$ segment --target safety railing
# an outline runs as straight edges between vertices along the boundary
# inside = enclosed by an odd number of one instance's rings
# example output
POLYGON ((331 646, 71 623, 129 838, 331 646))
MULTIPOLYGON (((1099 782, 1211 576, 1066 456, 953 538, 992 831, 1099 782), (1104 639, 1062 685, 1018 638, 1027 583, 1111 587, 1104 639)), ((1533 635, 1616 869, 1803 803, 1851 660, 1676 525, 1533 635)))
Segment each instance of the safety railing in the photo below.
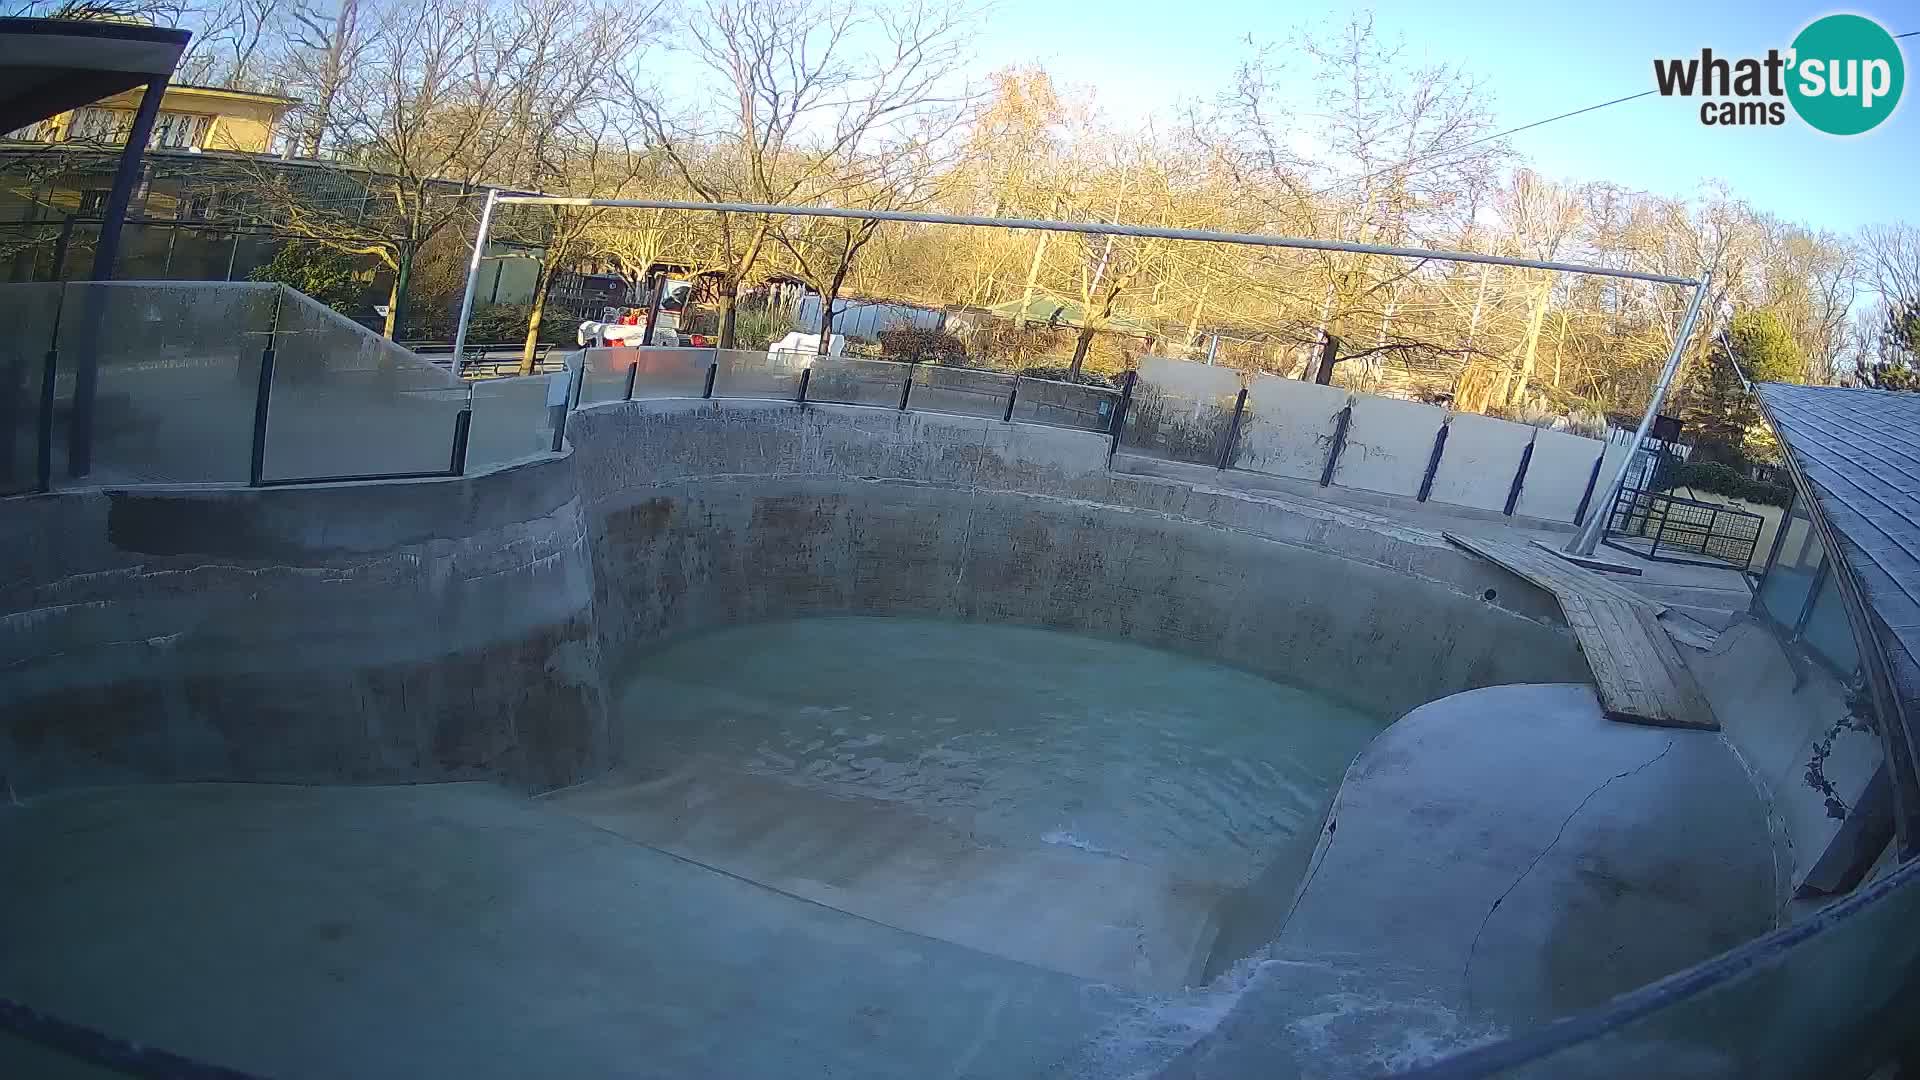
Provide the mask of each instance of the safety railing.
POLYGON ((655 347, 586 348, 568 359, 579 389, 573 403, 581 407, 606 401, 685 397, 782 400, 804 403, 853 405, 902 411, 921 411, 1054 426, 1112 435, 1126 390, 1040 379, 1007 372, 798 353, 655 347))
POLYGON ((1760 515, 1726 506, 1628 486, 1620 491, 1612 508, 1604 542, 1611 548, 1654 561, 1748 570, 1752 562, 1765 521, 1760 515))
POLYGON ((296 291, 275 284, 206 282, 77 282, 0 285, 0 317, 12 331, 0 344, 0 495, 84 485, 233 484, 268 486, 359 480, 447 476, 553 449, 555 416, 548 403, 550 376, 468 383, 296 291))

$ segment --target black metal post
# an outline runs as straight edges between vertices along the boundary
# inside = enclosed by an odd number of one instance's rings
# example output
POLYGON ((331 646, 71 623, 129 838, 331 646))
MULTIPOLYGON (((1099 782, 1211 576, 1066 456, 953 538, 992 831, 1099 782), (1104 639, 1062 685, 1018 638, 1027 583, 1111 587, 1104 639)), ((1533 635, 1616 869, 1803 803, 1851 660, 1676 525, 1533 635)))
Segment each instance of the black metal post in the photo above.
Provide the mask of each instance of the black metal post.
POLYGON ((807 394, 810 376, 811 368, 807 367, 802 369, 798 385, 797 402, 803 405, 807 402, 807 394))
POLYGON ((471 403, 456 414, 448 474, 454 476, 463 476, 465 471, 472 415, 471 403))
POLYGON ((1513 516, 1528 472, 1535 442, 1531 440, 1524 450, 1510 488, 1503 511, 1506 516, 1513 516))
POLYGON ((56 382, 57 348, 50 348, 45 355, 38 407, 37 430, 37 464, 36 487, 39 492, 49 492, 52 487, 52 435, 56 382))
POLYGON ((1019 377, 1017 374, 1011 385, 1003 417, 1003 422, 1011 422, 1017 397, 1019 377))
POLYGON ((262 353, 257 384, 251 446, 250 486, 261 486, 264 479, 264 464, 275 362, 275 349, 270 345, 262 353))
POLYGON ((623 394, 623 401, 632 401, 634 387, 636 382, 638 362, 630 362, 626 376, 623 394))
MULTIPOLYGON (((112 281, 123 224, 169 76, 161 75, 150 81, 144 91, 117 168, 105 210, 89 280, 112 281)), ((101 323, 105 317, 106 297, 100 294, 82 313, 84 319, 75 349, 75 387, 69 428, 68 475, 82 478, 90 473, 95 402, 97 390, 101 323)))
POLYGON ((53 262, 50 279, 57 282, 63 280, 64 267, 75 224, 75 215, 68 215, 64 220, 53 253, 53 262))
POLYGON ((1429 499, 1433 483, 1444 452, 1444 448, 1450 429, 1450 423, 1443 422, 1436 434, 1429 461, 1417 494, 1417 501, 1424 502, 1429 499))
POLYGON ((1573 522, 1576 526, 1583 525, 1585 517, 1589 511, 1591 499, 1596 487, 1604 460, 1604 453, 1605 445, 1603 441, 1602 448, 1602 453, 1597 457, 1590 474, 1585 490, 1576 510, 1573 522))
POLYGON ((1117 451, 1124 428, 1125 416, 1129 408, 1137 380, 1137 369, 1130 369, 1123 380, 1120 399, 1109 422, 1110 442, 1109 461, 1117 451))
POLYGON ((906 411, 913 383, 913 370, 910 365, 907 369, 897 410, 906 411))
POLYGON ((708 399, 712 399, 716 380, 718 365, 716 361, 709 364, 706 374, 702 397, 708 399))
POLYGON ((1225 470, 1229 465, 1241 422, 1248 390, 1243 386, 1237 394, 1233 411, 1229 423, 1223 432, 1217 452, 1215 465, 1217 469, 1225 470))
POLYGON ((1337 414, 1335 430, 1330 443, 1328 455, 1320 481, 1320 486, 1325 487, 1330 486, 1340 457, 1343 452, 1351 420, 1352 408, 1349 403, 1337 414))
POLYGON ((654 274, 652 295, 650 299, 641 342, 642 346, 649 346, 653 344, 667 279, 664 272, 654 274))

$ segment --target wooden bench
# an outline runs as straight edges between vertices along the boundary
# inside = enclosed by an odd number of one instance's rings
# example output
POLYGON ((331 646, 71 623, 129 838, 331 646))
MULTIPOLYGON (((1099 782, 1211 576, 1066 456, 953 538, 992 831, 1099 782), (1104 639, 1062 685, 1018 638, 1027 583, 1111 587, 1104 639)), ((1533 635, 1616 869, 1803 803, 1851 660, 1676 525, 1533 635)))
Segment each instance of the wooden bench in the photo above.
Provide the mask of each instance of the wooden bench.
POLYGON ((1604 715, 1617 721, 1659 726, 1714 730, 1720 727, 1706 698, 1658 618, 1665 606, 1540 548, 1446 533, 1446 540, 1513 573, 1555 596, 1591 669, 1604 715))

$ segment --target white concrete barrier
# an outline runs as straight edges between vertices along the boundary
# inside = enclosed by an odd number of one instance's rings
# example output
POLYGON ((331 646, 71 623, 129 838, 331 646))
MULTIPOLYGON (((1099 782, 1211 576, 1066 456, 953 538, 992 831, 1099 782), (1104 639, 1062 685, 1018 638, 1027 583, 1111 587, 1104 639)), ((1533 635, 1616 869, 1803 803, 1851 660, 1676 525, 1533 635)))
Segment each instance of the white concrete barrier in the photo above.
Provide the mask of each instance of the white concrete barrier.
POLYGON ((1430 460, 1434 439, 1447 414, 1442 408, 1404 400, 1358 395, 1352 399, 1352 418, 1333 480, 1338 485, 1397 495, 1416 496, 1430 460))
POLYGON ((1527 475, 1516 509, 1517 514, 1546 520, 1572 522, 1593 473, 1594 462, 1601 457, 1603 445, 1600 441, 1563 432, 1541 430, 1536 437, 1527 475))
POLYGON ((1339 412, 1351 397, 1345 389, 1263 374, 1252 379, 1233 465, 1237 468, 1318 482, 1325 468, 1339 412))
POLYGON ((1478 414, 1460 413, 1450 418, 1448 435, 1429 496, 1429 500, 1499 512, 1503 512, 1523 455, 1540 429, 1478 414))

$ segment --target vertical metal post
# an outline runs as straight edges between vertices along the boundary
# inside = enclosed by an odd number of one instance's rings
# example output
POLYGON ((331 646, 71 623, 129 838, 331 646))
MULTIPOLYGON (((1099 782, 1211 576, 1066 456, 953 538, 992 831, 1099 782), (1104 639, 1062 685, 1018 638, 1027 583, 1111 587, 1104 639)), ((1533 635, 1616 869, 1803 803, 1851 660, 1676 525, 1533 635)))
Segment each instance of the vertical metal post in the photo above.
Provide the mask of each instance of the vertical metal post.
POLYGON ((251 443, 250 486, 261 486, 264 476, 264 465, 275 361, 275 351, 271 344, 262 353, 257 384, 251 443))
POLYGON ((179 231, 178 224, 167 226, 169 230, 169 239, 163 264, 163 274, 170 278, 172 265, 179 231))
POLYGON ((489 189, 481 217, 467 277, 456 332, 451 368, 451 372, 456 378, 460 377, 468 331, 468 323, 470 318, 481 265, 485 251, 493 214, 499 194, 498 189, 489 189))
POLYGON ((1220 337, 1218 333, 1214 333, 1210 335, 1209 345, 1206 354, 1206 363, 1210 365, 1215 364, 1220 342, 1220 337))
POLYGON ((631 401, 637 376, 638 361, 629 363, 624 386, 623 401, 631 401))
POLYGON ((1109 462, 1117 451, 1124 428, 1124 423, 1132 398, 1137 380, 1137 369, 1129 369, 1123 381, 1120 399, 1109 421, 1110 444, 1109 453, 1109 462))
POLYGON ((468 403, 456 416, 449 465, 449 474, 453 476, 463 476, 465 471, 472 415, 471 394, 468 403))
POLYGON ((663 301, 667 277, 664 272, 656 272, 653 279, 653 290, 650 298, 641 341, 641 345, 645 347, 653 345, 659 316, 663 301))
POLYGON ((1510 517, 1514 515, 1529 468, 1535 445, 1534 441, 1530 441, 1524 449, 1505 504, 1503 513, 1510 517))
POLYGON ((802 368, 796 399, 798 403, 804 405, 807 401, 807 393, 810 379, 811 367, 802 368))
POLYGON ((1576 526, 1582 525, 1585 520, 1604 460, 1605 444, 1603 440, 1601 454, 1597 456, 1589 476, 1586 487, 1576 510, 1573 521, 1576 526))
POLYGON ((1417 501, 1424 502, 1429 499, 1433 483, 1444 452, 1444 448, 1450 429, 1450 417, 1448 422, 1444 422, 1437 431, 1427 467, 1417 494, 1417 501))
POLYGON ((1217 452, 1215 465, 1217 469, 1224 470, 1228 467, 1241 423, 1248 390, 1243 386, 1237 394, 1233 411, 1229 423, 1223 432, 1217 452))
POLYGON ((717 375, 718 364, 715 360, 709 364, 706 374, 702 395, 703 399, 712 399, 717 375))
POLYGON ((52 490, 52 435, 55 399, 60 322, 66 290, 63 285, 56 300, 52 331, 45 356, 39 398, 37 424, 37 462, 36 489, 43 493, 52 490))
POLYGON ((1003 422, 1012 422, 1019 382, 1020 377, 1016 374, 1011 384, 1003 416, 1003 422))
POLYGON ((242 233, 237 229, 232 234, 233 240, 230 250, 230 255, 226 271, 225 280, 232 281, 237 264, 238 249, 242 233))
POLYGON ((159 75, 147 84, 118 164, 107 202, 93 264, 91 280, 107 281, 112 279, 123 224, 144 159, 161 101, 169 82, 169 75, 159 75))
MULTIPOLYGON (((1631 441, 1625 458, 1605 490, 1603 505, 1609 504, 1621 488, 1673 383, 1713 277, 1710 270, 1698 282, 1672 349, 1641 422, 1631 441)), ((1603 515, 1595 515, 1583 525, 1578 533, 1563 549, 1568 554, 1588 556, 1593 554, 1604 532, 1606 521, 1603 515)))
POLYGON ((908 365, 906 371, 898 406, 898 411, 906 411, 913 383, 913 368, 908 365))
POLYGON ((1334 368, 1338 361, 1338 353, 1341 342, 1337 337, 1323 331, 1323 344, 1320 358, 1314 379, 1318 385, 1330 385, 1334 368))
POLYGON ((1337 467, 1338 460, 1343 452, 1351 420, 1352 406, 1350 402, 1337 414, 1335 430, 1330 442, 1328 456, 1324 465, 1320 483, 1322 487, 1330 486, 1337 467))
POLYGON ((58 282, 63 280, 64 267, 75 224, 75 215, 67 215, 64 220, 52 255, 51 280, 58 282))

